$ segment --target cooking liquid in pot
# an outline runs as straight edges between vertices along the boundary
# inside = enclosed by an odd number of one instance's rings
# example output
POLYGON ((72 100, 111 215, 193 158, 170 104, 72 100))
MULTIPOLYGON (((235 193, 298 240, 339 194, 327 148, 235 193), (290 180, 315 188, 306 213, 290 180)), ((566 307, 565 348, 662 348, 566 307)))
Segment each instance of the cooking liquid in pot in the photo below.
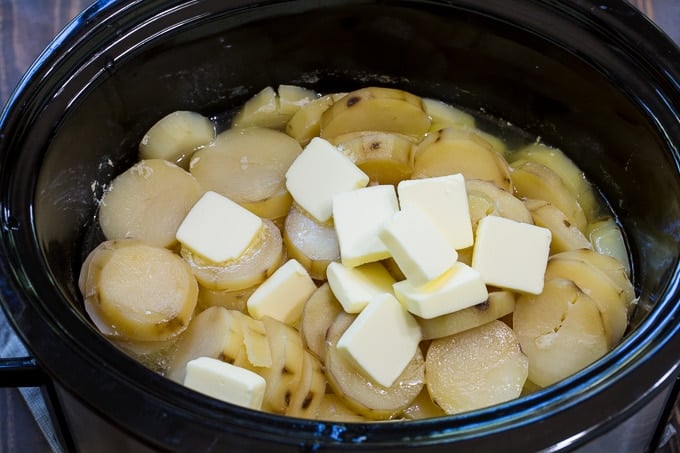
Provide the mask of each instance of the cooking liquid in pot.
MULTIPOLYGON (((257 271, 244 261, 245 274, 231 273, 220 278, 219 263, 211 263, 170 239, 162 243, 157 225, 162 224, 173 232, 199 196, 190 189, 177 220, 157 219, 135 231, 150 209, 143 193, 130 202, 118 178, 105 196, 94 227, 88 234, 83 250, 90 251, 106 240, 112 241, 103 258, 91 259, 99 266, 84 265, 80 283, 89 315, 109 339, 149 368, 182 383, 187 361, 203 354, 246 368, 266 378, 267 388, 262 409, 288 415, 322 419, 361 420, 428 417, 461 412, 499 403, 552 383, 592 363, 617 344, 624 333, 634 301, 628 257, 623 236, 607 203, 561 150, 551 148, 510 123, 479 112, 473 115, 442 103, 397 90, 373 88, 322 96, 298 87, 283 86, 277 92, 266 88, 238 110, 208 120, 192 112, 179 112, 162 119, 142 140, 139 157, 150 162, 160 158, 190 170, 202 191, 215 190, 265 218, 266 237, 250 246, 270 251, 269 261, 258 256, 257 271), (488 301, 431 319, 413 317, 423 339, 393 385, 381 386, 336 346, 358 314, 345 313, 325 279, 328 264, 340 259, 333 223, 317 220, 293 201, 285 188, 285 172, 304 147, 319 134, 339 149, 372 179, 369 185, 395 185, 402 180, 433 178, 454 174, 464 175, 472 226, 490 214, 551 230, 552 239, 543 292, 537 295, 488 285, 488 301), (126 337, 120 324, 107 330, 106 293, 96 269, 103 269, 123 238, 133 237, 171 249, 184 258, 198 278, 198 299, 189 289, 179 306, 197 305, 191 323, 164 323, 164 336, 126 337), (287 323, 271 319, 255 320, 249 316, 246 302, 260 284, 290 257, 298 260, 319 286, 308 299, 301 316, 287 323), (122 208, 117 208, 113 195, 123 193, 122 208), (300 237, 313 233, 315 240, 311 246, 300 237), (223 330, 231 328, 238 332, 229 339, 223 330), (224 164, 212 159, 217 155, 227 156, 224 164), (268 144, 253 152, 252 145, 268 144), (207 347, 205 335, 214 335, 207 347), (392 121, 382 118, 388 111, 392 121)), ((381 259, 379 265, 395 282, 406 277, 393 259, 381 259)), ((169 188, 164 206, 177 205, 178 186, 173 178, 169 188)), ((472 266, 473 246, 458 250, 458 262, 472 266)), ((156 168, 152 166, 137 167, 137 173, 156 168)))

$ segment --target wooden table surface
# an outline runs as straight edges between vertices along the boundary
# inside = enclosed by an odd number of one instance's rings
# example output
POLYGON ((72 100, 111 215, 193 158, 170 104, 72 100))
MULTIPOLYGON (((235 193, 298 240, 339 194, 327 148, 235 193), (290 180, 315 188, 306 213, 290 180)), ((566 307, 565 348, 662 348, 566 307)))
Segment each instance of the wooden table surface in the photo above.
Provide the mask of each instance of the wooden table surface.
MULTIPOLYGON (((91 0, 0 0, 0 106, 4 106, 14 88, 22 75, 33 61, 65 24, 91 3, 91 0)), ((49 449, 18 390, 0 388, 0 453, 19 452, 45 452, 49 449)), ((645 13, 679 44, 680 42, 680 0, 636 0, 631 2, 645 13)), ((665 446, 660 452, 667 453, 680 453, 680 436, 675 436, 676 441, 665 446)), ((674 417, 676 426, 680 426, 680 405, 676 405, 674 417)))

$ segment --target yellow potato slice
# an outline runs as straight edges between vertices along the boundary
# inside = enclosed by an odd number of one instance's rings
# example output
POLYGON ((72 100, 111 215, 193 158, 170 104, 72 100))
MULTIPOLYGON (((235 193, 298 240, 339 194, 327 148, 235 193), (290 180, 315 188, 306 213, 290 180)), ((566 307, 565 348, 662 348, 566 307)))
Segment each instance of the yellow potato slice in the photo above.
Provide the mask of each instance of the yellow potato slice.
POLYGON ((239 290, 215 290, 206 288, 199 284, 199 291, 197 309, 202 311, 212 306, 220 306, 232 310, 239 311, 245 313, 247 312, 246 304, 249 297, 254 292, 258 285, 239 290))
POLYGON ((347 361, 336 346, 339 339, 355 318, 355 316, 342 312, 337 317, 328 330, 325 346, 326 346, 325 359, 326 375, 330 386, 337 395, 351 408, 367 418, 374 419, 388 419, 402 412, 417 397, 424 385, 424 362, 421 350, 417 349, 416 354, 409 364, 391 387, 384 387, 367 378, 347 361))
POLYGON ((533 219, 530 212, 523 202, 514 196, 510 192, 501 189, 492 182, 472 179, 466 181, 466 190, 468 198, 468 203, 473 229, 475 232, 480 219, 486 216, 491 215, 502 217, 529 224, 533 224, 533 219))
POLYGON ((447 103, 431 98, 422 98, 424 111, 431 117, 431 124, 429 132, 435 132, 450 127, 466 127, 475 128, 475 117, 447 103))
POLYGON ((597 198, 594 190, 592 186, 581 169, 576 166, 574 162, 559 149, 555 148, 539 143, 534 143, 518 151, 512 155, 512 159, 513 163, 525 160, 541 164, 549 168, 558 175, 576 198, 582 208, 587 219, 591 220, 595 218, 602 212, 603 208, 597 198))
POLYGON ((330 140, 345 133, 361 131, 377 131, 398 133, 415 137, 422 137, 429 130, 431 122, 430 118, 423 108, 422 99, 415 95, 398 89, 379 87, 367 87, 352 92, 335 103, 322 114, 321 120, 320 137, 330 140))
POLYGON ((554 254, 570 250, 585 249, 592 249, 591 243, 582 232, 571 223, 563 212, 547 201, 541 200, 527 199, 524 203, 530 211, 535 225, 550 229, 552 236, 550 247, 550 254, 554 254))
POLYGON ((285 174, 291 164, 300 153, 302 149, 296 141, 284 133, 269 129, 252 127, 245 129, 230 129, 219 134, 211 145, 196 152, 191 160, 190 171, 204 189, 217 192, 263 217, 271 219, 280 217, 286 213, 291 201, 285 188, 285 174))
POLYGON ((403 412, 404 417, 409 420, 417 420, 443 416, 447 415, 442 409, 433 402, 426 388, 424 388, 416 398, 403 412))
POLYGON ((515 304, 515 292, 500 290, 489 292, 489 296, 486 302, 461 310, 445 315, 430 319, 416 318, 420 326, 424 340, 440 338, 462 332, 501 318, 513 312, 515 304))
POLYGON ((609 348, 615 346, 622 337, 627 327, 627 314, 628 302, 624 298, 625 291, 608 277, 606 273, 602 271, 588 261, 575 259, 558 254, 551 257, 548 261, 545 274, 546 281, 555 278, 560 278, 570 280, 582 291, 591 297, 601 314, 609 348))
POLYGON ((302 418, 311 419, 317 418, 322 401, 325 395, 327 381, 323 371, 321 362, 308 351, 303 351, 303 367, 299 386, 294 391, 290 398, 290 404, 286 411, 286 415, 302 418))
POLYGON ((513 326, 524 352, 529 357, 529 380, 536 385, 544 387, 559 381, 577 372, 598 359, 609 351, 608 340, 603 321, 596 302, 571 281, 559 278, 546 280, 543 292, 539 295, 522 295, 517 299, 513 320, 513 326))
POLYGON ((341 422, 364 422, 369 421, 362 415, 347 406, 343 399, 332 393, 326 393, 322 399, 317 415, 317 419, 322 421, 341 422))
POLYGON ((459 173, 463 175, 466 180, 477 179, 492 182, 502 189, 512 193, 512 184, 509 167, 502 155, 495 151, 489 143, 474 132, 453 128, 447 128, 428 135, 418 146, 415 151, 414 158, 413 178, 420 178, 449 175, 459 173))
POLYGON ((155 246, 172 248, 177 244, 175 236, 177 229, 188 212, 203 194, 204 190, 196 179, 190 174, 176 165, 163 159, 152 159, 140 161, 114 179, 108 190, 104 193, 98 213, 99 223, 106 238, 110 240, 114 239, 135 238, 155 246))
POLYGON ((282 264, 284 257, 282 240, 280 232, 273 222, 265 219, 264 224, 259 236, 238 259, 222 263, 215 263, 204 259, 186 247, 181 248, 181 255, 190 266, 193 273, 201 286, 209 290, 226 291, 237 291, 252 287, 262 282, 269 276, 282 264))
POLYGON ((321 360, 325 360, 325 340, 328 329, 339 313, 343 311, 342 307, 333 294, 328 283, 326 282, 318 288, 305 303, 302 314, 300 328, 303 343, 308 350, 321 360))
POLYGON ((93 250, 81 269, 82 292, 86 311, 99 330, 108 337, 125 341, 153 342, 171 339, 184 331, 191 320, 198 296, 198 285, 188 266, 179 256, 164 248, 149 245, 141 241, 130 239, 124 240, 105 241, 93 250))
POLYGON ((516 398, 520 395, 528 374, 529 361, 523 353, 518 340, 513 331, 501 321, 493 321, 479 327, 432 341, 428 349, 425 362, 427 381, 427 389, 434 403, 448 414, 454 414, 486 407, 516 398))
POLYGON ((321 118, 324 112, 330 108, 335 103, 344 97, 346 93, 331 94, 315 99, 304 105, 293 115, 287 124, 285 129, 286 133, 299 142, 301 146, 306 146, 312 138, 319 136, 321 125, 321 118))
POLYGON ((587 222, 585 214, 580 204, 558 174, 544 165, 529 161, 515 161, 512 166, 511 176, 518 196, 524 198, 544 200, 549 202, 565 214, 570 224, 576 226, 584 235, 587 222))
POLYGON ((266 87, 247 101, 237 113, 232 121, 232 128, 241 128, 258 127, 283 130, 290 119, 303 105, 317 98, 314 91, 291 85, 280 85, 277 92, 271 87, 266 87))
POLYGON ((621 229, 614 219, 610 217, 605 217, 592 222, 588 224, 587 231, 588 236, 593 246, 593 249, 599 253, 613 257, 622 264, 627 275, 631 276, 631 267, 627 247, 621 229))
POLYGON ((139 160, 158 159, 163 159, 173 163, 186 170, 189 166, 189 161, 194 152, 201 147, 208 145, 215 138, 216 132, 214 123, 208 118, 196 112, 188 111, 175 111, 158 120, 144 135, 139 145, 139 160))

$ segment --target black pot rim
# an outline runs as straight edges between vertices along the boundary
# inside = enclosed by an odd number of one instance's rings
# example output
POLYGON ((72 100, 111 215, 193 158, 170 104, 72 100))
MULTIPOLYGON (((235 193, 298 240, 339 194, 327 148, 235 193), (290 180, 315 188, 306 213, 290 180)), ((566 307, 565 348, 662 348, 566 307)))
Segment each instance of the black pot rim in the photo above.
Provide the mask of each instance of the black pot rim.
MULTIPOLYGON (((186 439, 171 437, 179 422, 200 425, 189 437, 221 430, 284 444, 311 447, 326 445, 344 448, 397 447, 408 441, 413 446, 452 441, 466 445, 484 438, 487 445, 494 445, 509 428, 545 447, 574 435, 570 445, 576 445, 612 426, 662 389, 678 372, 680 356, 680 307, 676 302, 680 293, 680 274, 677 260, 673 263, 674 275, 669 277, 662 300, 657 301, 657 308, 616 348, 603 359, 562 382, 527 397, 479 411, 431 420, 368 424, 313 422, 254 412, 203 397, 150 372, 115 349, 91 329, 83 329, 84 317, 61 313, 59 307, 66 304, 48 276, 35 274, 44 264, 35 229, 19 220, 31 219, 33 193, 18 194, 11 177, 3 174, 0 178, 2 227, 0 258, 2 304, 12 322, 43 368, 63 387, 129 433, 154 446, 161 439, 181 446, 186 439), (570 426, 551 434, 536 435, 536 425, 543 424, 548 416, 570 426), (168 420, 168 427, 139 428, 140 415, 168 420), (620 395, 635 388, 641 395, 627 398, 620 395), (568 414, 576 407, 582 416, 578 421, 568 414), (100 384, 115 396, 102 397, 100 384), (126 408, 115 395, 126 395, 126 408)), ((46 101, 38 98, 51 78, 64 77, 64 62, 73 63, 82 49, 89 49, 108 34, 107 23, 130 24, 152 16, 161 1, 102 1, 87 9, 61 33, 28 71, 0 117, 0 166, 5 167, 17 140, 37 118, 46 101)), ((555 0, 533 2, 554 14, 565 14, 612 44, 625 49, 659 79, 659 83, 669 91, 659 94, 668 100, 667 117, 680 118, 680 50, 635 8, 619 0, 562 2, 555 0)), ((665 139, 677 165, 680 145, 680 128, 674 126, 665 139)), ((458 7, 488 14, 487 6, 471 0, 459 0, 458 7)), ((234 12, 276 3, 280 6, 291 2, 237 3, 234 12)), ((165 2, 181 9, 181 1, 165 2)), ((85 52, 80 58, 90 58, 85 52)))

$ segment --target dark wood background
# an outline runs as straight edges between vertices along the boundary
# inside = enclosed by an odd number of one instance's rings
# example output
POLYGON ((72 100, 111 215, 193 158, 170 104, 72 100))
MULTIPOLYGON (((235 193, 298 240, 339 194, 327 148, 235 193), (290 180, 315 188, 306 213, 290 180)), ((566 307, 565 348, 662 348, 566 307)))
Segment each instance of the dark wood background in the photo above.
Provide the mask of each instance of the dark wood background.
MULTIPOLYGON (((23 74, 34 60, 64 25, 90 4, 91 0, 0 0, 0 107, 4 105, 23 74)), ((0 389, 0 453, 29 452, 45 452, 49 449, 18 390, 14 389, 0 389)), ((631 2, 651 18, 678 43, 680 43, 680 0, 635 0, 631 2)), ((680 436, 675 436, 675 441, 666 445, 659 453, 680 453, 680 436)), ((676 404, 674 419, 676 426, 680 426, 680 410, 676 404)))

